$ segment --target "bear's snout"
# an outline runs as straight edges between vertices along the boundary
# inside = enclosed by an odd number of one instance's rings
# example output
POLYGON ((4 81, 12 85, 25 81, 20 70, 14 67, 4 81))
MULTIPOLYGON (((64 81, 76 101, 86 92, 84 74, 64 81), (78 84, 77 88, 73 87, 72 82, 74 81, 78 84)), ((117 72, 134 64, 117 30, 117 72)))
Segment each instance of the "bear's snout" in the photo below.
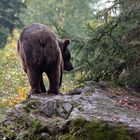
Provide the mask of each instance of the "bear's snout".
POLYGON ((72 63, 71 62, 67 65, 65 65, 64 70, 68 71, 72 71, 74 69, 72 63))

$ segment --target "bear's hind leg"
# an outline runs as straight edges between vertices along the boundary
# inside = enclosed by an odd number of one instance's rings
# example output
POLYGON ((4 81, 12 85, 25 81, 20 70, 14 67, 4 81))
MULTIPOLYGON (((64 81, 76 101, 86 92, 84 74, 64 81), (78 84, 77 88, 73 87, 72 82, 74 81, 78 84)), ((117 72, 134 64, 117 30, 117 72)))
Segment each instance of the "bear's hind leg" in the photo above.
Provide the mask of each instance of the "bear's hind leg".
POLYGON ((37 70, 34 68, 28 68, 27 71, 27 73, 29 81, 31 88, 30 93, 32 94, 36 94, 41 93, 40 84, 40 79, 41 73, 37 70))
POLYGON ((46 73, 49 79, 50 85, 48 92, 48 93, 59 94, 59 90, 60 78, 60 69, 58 68, 54 69, 52 71, 48 72, 46 72, 46 73))

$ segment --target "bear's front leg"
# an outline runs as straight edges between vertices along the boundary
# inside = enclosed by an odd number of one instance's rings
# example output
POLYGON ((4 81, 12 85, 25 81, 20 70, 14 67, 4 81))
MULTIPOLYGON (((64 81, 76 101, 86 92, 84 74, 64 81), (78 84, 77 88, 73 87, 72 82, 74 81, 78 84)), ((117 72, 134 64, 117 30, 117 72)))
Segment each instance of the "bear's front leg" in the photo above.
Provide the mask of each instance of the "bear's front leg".
POLYGON ((51 70, 52 71, 46 72, 46 73, 49 79, 50 85, 48 92, 48 93, 59 94, 59 90, 60 76, 60 68, 58 67, 51 70))
POLYGON ((59 87, 60 88, 62 83, 63 71, 61 70, 60 74, 60 78, 59 87))

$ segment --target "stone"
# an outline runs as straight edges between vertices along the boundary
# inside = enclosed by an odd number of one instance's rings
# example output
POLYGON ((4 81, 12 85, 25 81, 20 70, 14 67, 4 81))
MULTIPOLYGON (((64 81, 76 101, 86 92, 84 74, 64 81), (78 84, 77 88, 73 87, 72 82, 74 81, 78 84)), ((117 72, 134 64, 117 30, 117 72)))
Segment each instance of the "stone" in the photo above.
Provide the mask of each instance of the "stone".
POLYGON ((59 115, 63 118, 65 119, 68 118, 69 115, 72 109, 72 105, 69 103, 59 103, 57 106, 57 111, 58 115, 59 115))
POLYGON ((71 95, 77 95, 82 94, 80 93, 84 90, 81 88, 76 88, 76 89, 68 91, 68 94, 71 95))
POLYGON ((99 81, 98 83, 100 87, 105 88, 109 85, 108 84, 106 81, 99 81))
POLYGON ((53 101, 49 101, 45 103, 41 108, 41 112, 48 116, 49 117, 50 117, 55 113, 56 107, 55 103, 53 101))
POLYGON ((70 115, 70 119, 75 119, 79 117, 80 115, 80 110, 78 108, 74 108, 71 113, 70 115))
POLYGON ((40 139, 43 140, 48 140, 49 136, 50 137, 48 133, 43 132, 43 133, 40 134, 40 139))
POLYGON ((63 103, 62 106, 69 114, 72 109, 72 105, 69 103, 63 103))
POLYGON ((24 105, 22 104, 17 104, 16 106, 15 104, 15 109, 20 110, 18 109, 23 109, 24 105))

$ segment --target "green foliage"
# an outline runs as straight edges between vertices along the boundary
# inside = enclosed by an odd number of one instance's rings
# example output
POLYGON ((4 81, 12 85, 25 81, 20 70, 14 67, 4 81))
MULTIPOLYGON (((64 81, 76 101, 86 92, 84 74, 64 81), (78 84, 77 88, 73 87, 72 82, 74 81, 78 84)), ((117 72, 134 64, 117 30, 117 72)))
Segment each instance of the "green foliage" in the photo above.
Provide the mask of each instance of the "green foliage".
POLYGON ((21 14, 20 13, 20 17, 23 23, 26 25, 30 23, 36 22, 40 22, 45 24, 52 25, 52 21, 58 22, 56 23, 70 34, 79 36, 80 35, 84 35, 84 27, 83 29, 84 24, 87 20, 92 19, 92 13, 90 8, 89 5, 91 2, 93 3, 97 1, 98 0, 70 0, 72 1, 66 0, 41 0, 43 1, 36 0, 32 0, 28 1, 27 9, 21 14))
POLYGON ((64 19, 64 24, 63 22, 64 27, 63 27, 69 34, 74 35, 80 36, 84 36, 84 32, 85 30, 84 26, 85 22, 93 18, 91 10, 89 6, 89 5, 92 1, 92 3, 96 2, 96 0, 70 0, 72 1, 67 0, 65 7, 67 7, 64 19))
MULTIPOLYGON (((139 43, 140 35, 139 37, 140 31, 139 27, 140 21, 139 23, 140 19, 139 11, 140 7, 138 7, 134 6, 138 3, 135 3, 134 5, 118 16, 116 17, 112 16, 108 13, 108 16, 105 14, 115 7, 112 7, 102 11, 101 13, 97 16, 101 18, 88 22, 87 23, 87 37, 80 39, 72 38, 75 43, 75 47, 74 48, 77 52, 75 58, 76 56, 77 62, 77 70, 80 70, 83 78, 83 80, 93 80, 98 81, 100 80, 115 81, 119 84, 119 78, 122 77, 129 76, 135 69, 139 68, 140 52, 140 41, 139 43)), ((134 83, 140 83, 140 81, 138 81, 134 83)), ((116 6, 116 3, 113 4, 116 6)), ((135 85, 138 86, 140 85, 135 85)))
POLYGON ((86 121, 86 120, 81 119, 77 119, 72 122, 69 132, 60 137, 60 140, 130 140, 132 139, 128 132, 127 128, 122 125, 119 125, 115 127, 107 125, 106 123, 93 121, 91 122, 86 121))
POLYGON ((136 69, 132 71, 128 74, 122 77, 120 77, 119 81, 120 85, 124 86, 127 85, 132 87, 138 90, 139 90, 140 84, 140 69, 136 69))
POLYGON ((4 102, 6 100, 3 98, 11 98, 9 97, 14 96, 14 100, 16 101, 16 95, 17 97, 18 93, 20 94, 24 94, 24 90, 27 91, 28 87, 28 83, 27 79, 24 74, 20 65, 19 60, 17 53, 16 45, 17 43, 17 39, 19 35, 19 31, 18 30, 14 30, 13 35, 8 38, 8 42, 3 50, 0 51, 0 58, 1 56, 0 65, 0 86, 1 96, 4 102), (21 88, 24 88, 22 91, 21 88))
POLYGON ((1 0, 0 3, 0 25, 1 23, 0 32, 0 48, 4 47, 4 45, 6 42, 6 40, 9 34, 12 33, 13 29, 16 27, 18 27, 22 25, 20 20, 19 18, 19 14, 22 10, 22 9, 26 7, 25 2, 22 0, 1 0))
POLYGON ((7 139, 5 138, 10 139, 14 139, 16 137, 16 133, 12 131, 9 131, 14 129, 14 126, 10 125, 7 125, 9 126, 3 128, 2 132, 4 133, 4 138, 7 139))

